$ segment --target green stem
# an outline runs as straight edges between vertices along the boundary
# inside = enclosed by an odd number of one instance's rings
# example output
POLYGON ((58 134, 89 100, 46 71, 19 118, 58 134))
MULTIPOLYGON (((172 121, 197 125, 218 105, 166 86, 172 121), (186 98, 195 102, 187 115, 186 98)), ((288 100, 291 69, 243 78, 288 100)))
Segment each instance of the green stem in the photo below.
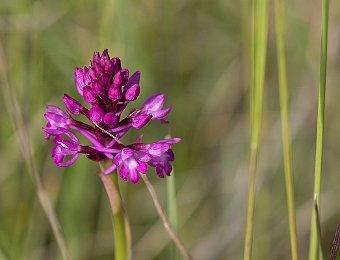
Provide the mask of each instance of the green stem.
MULTIPOLYGON (((329 0, 322 0, 322 24, 321 47, 320 72, 319 88, 318 95, 318 105, 317 128, 316 147, 315 170, 314 185, 315 207, 320 211, 320 200, 321 182, 322 168, 323 146, 324 118, 325 102, 326 82, 327 60, 327 51, 328 29, 329 4, 329 0)), ((314 209, 312 215, 311 228, 311 232, 309 254, 309 260, 315 260, 319 259, 320 254, 319 250, 320 244, 320 238, 318 234, 318 217, 314 209)))
MULTIPOLYGON (((173 228, 175 232, 178 232, 178 227, 177 210, 176 195, 175 178, 175 174, 173 170, 171 173, 171 178, 166 178, 167 186, 167 195, 168 207, 169 221, 173 228)), ((170 246, 170 259, 175 259, 173 260, 179 259, 179 256, 174 243, 172 242, 170 246)))
POLYGON ((124 214, 124 213, 121 209, 118 213, 113 215, 112 218, 113 227, 114 231, 115 251, 115 259, 118 260, 124 260, 128 259, 127 241, 125 229, 124 214))
POLYGON ((253 20, 251 36, 252 54, 251 62, 252 66, 251 71, 251 94, 250 99, 251 135, 250 152, 249 175, 248 197, 247 214, 246 233, 245 237, 244 258, 246 260, 250 260, 252 252, 253 230, 253 224, 255 201, 255 185, 260 136, 262 121, 263 99, 263 93, 265 73, 266 48, 268 24, 268 0, 253 0, 253 20))
POLYGON ((277 41, 278 76, 279 80, 280 104, 281 115, 283 148, 284 164, 285 177, 287 201, 290 236, 292 260, 298 260, 297 245, 296 218, 294 196, 294 179, 292 169, 292 158, 289 126, 288 97, 289 97, 287 83, 286 58, 285 51, 286 53, 285 40, 285 4, 284 0, 277 0, 275 4, 276 31, 277 41))
POLYGON ((251 258, 252 251, 253 229, 254 210, 255 198, 255 181, 257 165, 258 147, 252 147, 250 153, 249 175, 248 194, 247 218, 246 229, 245 245, 244 252, 244 259, 246 260, 250 260, 251 258))
MULTIPOLYGON (((112 219, 114 234, 115 258, 117 260, 126 260, 130 259, 131 253, 131 241, 130 228, 127 216, 122 205, 122 202, 119 190, 117 175, 115 173, 107 175, 100 173, 99 175, 102 181, 109 199, 111 207, 112 213, 112 219)), ((100 164, 102 172, 105 168, 100 164)))

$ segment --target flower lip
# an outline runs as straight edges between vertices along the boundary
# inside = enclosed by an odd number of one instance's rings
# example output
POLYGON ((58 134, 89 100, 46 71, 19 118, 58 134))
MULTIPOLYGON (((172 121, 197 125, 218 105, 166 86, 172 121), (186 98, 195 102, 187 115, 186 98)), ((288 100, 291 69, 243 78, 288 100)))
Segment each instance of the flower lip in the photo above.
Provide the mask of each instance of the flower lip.
MULTIPOLYGON (((115 157, 115 164, 118 168, 120 165, 119 173, 121 177, 124 181, 127 181, 130 177, 130 181, 135 184, 139 181, 139 173, 145 174, 147 171, 147 165, 143 159, 145 159, 143 155, 140 154, 141 152, 128 148, 123 148, 121 152, 115 157)), ((149 160, 151 159, 150 157, 149 160)))

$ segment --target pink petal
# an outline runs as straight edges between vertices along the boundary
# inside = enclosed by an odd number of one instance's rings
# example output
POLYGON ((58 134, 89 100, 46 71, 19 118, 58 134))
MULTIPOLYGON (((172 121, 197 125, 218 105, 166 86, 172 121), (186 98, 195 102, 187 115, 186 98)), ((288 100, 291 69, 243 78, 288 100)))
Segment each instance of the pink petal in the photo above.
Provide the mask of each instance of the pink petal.
POLYGON ((57 166, 62 167, 67 167, 71 165, 77 160, 79 155, 78 154, 74 154, 76 155, 74 156, 69 160, 64 162, 57 163, 56 162, 57 166))
POLYGON ((137 171, 138 171, 144 174, 146 173, 148 168, 146 163, 141 161, 139 161, 138 164, 137 168, 136 166, 137 171))
POLYGON ((108 174, 114 171, 117 167, 115 164, 113 164, 102 173, 104 174, 108 174))
POLYGON ((165 97, 165 95, 163 94, 157 94, 150 96, 144 103, 142 107, 143 107, 148 111, 156 111, 161 109, 163 105, 165 97))
POLYGON ((139 175, 137 171, 135 170, 137 169, 130 169, 130 178, 131 182, 135 184, 136 183, 139 181, 139 175))
POLYGON ((125 181, 127 181, 129 173, 127 168, 123 165, 120 169, 119 172, 121 178, 125 181))
POLYGON ((166 152, 166 151, 170 149, 170 144, 164 143, 153 143, 155 144, 151 144, 149 149, 148 150, 149 154, 156 156, 160 156, 166 152))
POLYGON ((164 178, 164 176, 162 168, 158 167, 156 167, 156 171, 157 175, 161 178, 164 178))
POLYGON ((129 88, 135 84, 139 84, 140 80, 140 71, 136 71, 129 79, 128 83, 126 84, 124 90, 125 88, 125 90, 129 88))
POLYGON ((82 97, 83 94, 83 88, 85 85, 83 80, 84 76, 84 73, 82 68, 76 68, 74 72, 74 81, 77 88, 78 92, 82 97))

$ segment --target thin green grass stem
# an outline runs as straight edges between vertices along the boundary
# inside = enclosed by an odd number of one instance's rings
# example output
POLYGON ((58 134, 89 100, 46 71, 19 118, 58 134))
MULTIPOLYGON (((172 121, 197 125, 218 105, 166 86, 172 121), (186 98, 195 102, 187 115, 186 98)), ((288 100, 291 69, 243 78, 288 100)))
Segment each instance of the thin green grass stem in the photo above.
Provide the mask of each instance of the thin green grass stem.
POLYGON ((8 73, 5 68, 8 68, 7 59, 3 45, 0 43, 0 79, 2 83, 2 93, 6 102, 6 107, 10 116, 13 125, 16 130, 15 134, 20 144, 20 149, 29 174, 36 189, 36 191, 39 202, 43 209, 51 227, 54 236, 55 236, 57 244, 60 250, 62 258, 66 260, 72 259, 61 227, 60 222, 54 209, 53 204, 43 183, 43 181, 39 174, 35 159, 33 155, 33 146, 31 142, 31 139, 27 132, 27 127, 25 124, 21 108, 17 97, 13 87, 9 83, 8 73))
POLYGON ((244 260, 251 260, 253 237, 253 230, 254 222, 253 224, 255 201, 255 185, 259 148, 259 144, 262 121, 263 99, 263 94, 265 74, 266 49, 268 25, 268 0, 255 0, 253 3, 253 20, 251 36, 251 41, 252 47, 251 54, 254 56, 251 59, 251 89, 250 106, 251 128, 250 160, 249 167, 248 203, 247 208, 247 216, 246 231, 244 253, 244 260))
MULTIPOLYGON (((322 169, 323 147, 324 125, 325 98, 326 86, 327 57, 328 26, 329 6, 329 0, 322 0, 322 26, 320 62, 320 74, 318 96, 318 104, 317 127, 316 147, 315 170, 314 185, 315 207, 320 211, 320 201, 321 181, 322 169)), ((314 209, 313 209, 311 225, 311 234, 310 238, 309 259, 312 260, 318 260, 321 255, 319 251, 321 241, 318 233, 318 224, 319 226, 317 215, 314 209)), ((320 216, 320 212, 318 212, 318 216, 320 216)))
MULTIPOLYGON (((167 188, 167 204, 169 221, 172 227, 177 234, 178 230, 178 219, 177 210, 176 189, 175 172, 173 169, 171 173, 171 178, 166 178, 167 188)), ((172 241, 169 248, 170 254, 170 259, 174 259, 175 260, 180 259, 179 254, 179 253, 174 242, 172 241)), ((166 139, 171 138, 171 134, 169 134, 165 136, 166 139)))
POLYGON ((255 101, 254 100, 255 96, 254 94, 255 74, 255 32, 256 28, 255 23, 255 0, 252 0, 251 5, 251 19, 250 42, 250 122, 251 126, 253 125, 254 115, 254 105, 255 101))
POLYGON ((285 0, 277 0, 275 3, 275 11, 277 47, 278 71, 280 102, 281 119, 282 129, 283 152, 284 166, 286 189, 288 216, 290 234, 291 250, 291 255, 293 260, 298 260, 297 243, 296 218, 294 192, 294 178, 292 170, 292 157, 290 135, 289 117, 288 108, 288 101, 289 95, 287 83, 287 74, 285 36, 285 0))
MULTIPOLYGON (((175 232, 178 232, 178 223, 177 210, 176 193, 175 178, 175 174, 174 169, 171 173, 171 177, 170 178, 166 178, 167 186, 167 191, 168 211, 169 221, 173 228, 175 232)), ((179 255, 175 245, 174 242, 171 242, 170 249, 170 259, 175 259, 173 260, 179 259, 179 255)))

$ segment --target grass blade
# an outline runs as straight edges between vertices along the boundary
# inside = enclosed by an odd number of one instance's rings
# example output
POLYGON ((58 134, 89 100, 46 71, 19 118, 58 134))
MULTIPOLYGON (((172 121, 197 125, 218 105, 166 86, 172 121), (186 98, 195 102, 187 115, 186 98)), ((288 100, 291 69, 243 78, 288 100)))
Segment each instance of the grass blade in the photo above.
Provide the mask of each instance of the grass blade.
POLYGON ((59 221, 52 205, 52 203, 44 186, 37 169, 33 156, 33 148, 24 123, 21 109, 15 94, 10 87, 5 68, 7 67, 5 63, 6 58, 3 46, 1 44, 0 49, 0 60, 5 64, 0 64, 0 73, 3 83, 3 87, 2 87, 4 99, 6 100, 6 105, 16 132, 17 139, 20 145, 20 149, 27 168, 31 178, 36 188, 38 199, 45 213, 50 224, 63 258, 66 260, 71 259, 59 221))
POLYGON ((278 72, 280 99, 281 122, 282 126, 283 155, 284 157, 284 166, 286 190, 289 226, 290 234, 291 250, 292 260, 298 260, 297 245, 296 218, 294 196, 294 178, 292 170, 292 157, 290 135, 289 117, 288 108, 288 101, 289 95, 287 83, 287 74, 285 36, 285 0, 277 0, 275 3, 275 11, 277 47, 278 72))
POLYGON ((250 157, 249 170, 248 198, 246 231, 244 253, 244 259, 247 260, 251 259, 253 234, 253 222, 255 199, 255 180, 257 168, 257 164, 259 149, 259 144, 262 121, 263 97, 263 93, 265 73, 266 49, 268 25, 268 0, 254 0, 253 5, 253 22, 251 36, 252 34, 252 55, 254 55, 252 59, 251 77, 252 77, 250 102, 251 132, 250 157))
MULTIPOLYGON (((167 193, 168 209, 169 221, 176 233, 177 231, 178 233, 178 223, 177 210, 176 193, 175 178, 175 174, 174 169, 171 173, 171 177, 170 178, 166 178, 167 186, 167 193)), ((178 254, 175 246, 173 242, 172 242, 170 246, 170 259, 175 259, 173 260, 179 259, 179 255, 178 254)))
MULTIPOLYGON (((323 147, 324 123, 325 98, 326 86, 327 57, 328 26, 329 6, 329 0, 322 0, 322 24, 321 47, 320 70, 320 74, 318 96, 318 104, 317 127, 316 147, 315 170, 314 185, 314 189, 316 208, 319 210, 320 208, 320 199, 321 181, 322 169, 323 147)), ((311 228, 311 232, 309 254, 309 260, 315 260, 319 259, 319 247, 320 239, 318 235, 318 227, 317 214, 314 209, 312 215, 311 228)), ((318 214, 320 215, 319 211, 318 214)))

